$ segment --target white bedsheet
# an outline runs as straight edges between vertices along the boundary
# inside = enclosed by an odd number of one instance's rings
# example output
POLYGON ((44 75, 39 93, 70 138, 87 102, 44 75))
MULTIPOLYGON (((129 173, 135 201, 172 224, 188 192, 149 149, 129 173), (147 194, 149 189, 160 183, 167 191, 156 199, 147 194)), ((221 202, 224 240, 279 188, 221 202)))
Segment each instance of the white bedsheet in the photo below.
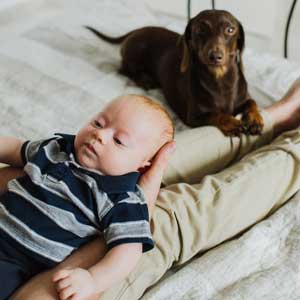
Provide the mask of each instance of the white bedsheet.
MULTIPOLYGON (((118 47, 105 44, 81 26, 90 25, 112 35, 118 35, 131 29, 146 25, 162 25, 181 33, 184 29, 185 20, 180 20, 155 13, 137 0, 75 0, 14 0, 0 3, 0 105, 0 134, 33 139, 59 132, 75 133, 88 117, 115 96, 126 93, 142 93, 153 97, 165 104, 162 94, 158 89, 145 92, 127 78, 116 73, 120 62, 118 47)), ((145 294, 142 300, 246 300, 250 299, 291 300, 300 298, 300 196, 296 195, 293 199, 266 220, 258 224, 238 238, 223 244, 194 260, 176 272, 171 272, 145 294)), ((261 106, 265 106, 282 96, 291 82, 300 75, 300 65, 247 49, 244 54, 245 72, 250 85, 250 91, 261 106)), ((178 130, 184 130, 185 126, 173 114, 178 130)))

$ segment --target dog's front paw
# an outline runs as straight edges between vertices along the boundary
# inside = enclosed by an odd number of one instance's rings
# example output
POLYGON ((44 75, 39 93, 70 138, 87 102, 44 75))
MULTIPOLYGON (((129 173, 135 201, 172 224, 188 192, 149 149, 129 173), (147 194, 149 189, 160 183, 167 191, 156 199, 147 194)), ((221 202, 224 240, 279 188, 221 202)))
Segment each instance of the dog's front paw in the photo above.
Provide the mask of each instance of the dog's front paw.
POLYGON ((239 136, 244 132, 244 128, 242 122, 232 116, 229 116, 225 119, 223 119, 221 124, 218 124, 218 128, 227 136, 239 136))
POLYGON ((244 128, 244 132, 247 134, 255 135, 259 135, 263 132, 262 131, 264 124, 263 119, 262 117, 258 111, 253 112, 249 111, 251 112, 246 112, 243 116, 242 121, 244 128))

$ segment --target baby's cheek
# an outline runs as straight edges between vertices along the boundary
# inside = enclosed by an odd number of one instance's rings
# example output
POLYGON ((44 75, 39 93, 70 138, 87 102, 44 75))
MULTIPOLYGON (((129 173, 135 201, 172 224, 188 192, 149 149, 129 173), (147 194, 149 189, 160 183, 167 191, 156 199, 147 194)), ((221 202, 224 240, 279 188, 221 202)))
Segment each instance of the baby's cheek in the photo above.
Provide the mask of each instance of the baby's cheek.
POLYGON ((134 156, 127 153, 126 154, 124 153, 117 155, 110 161, 110 167, 114 174, 117 175, 122 175, 131 172, 136 171, 138 167, 137 164, 137 160, 134 156))

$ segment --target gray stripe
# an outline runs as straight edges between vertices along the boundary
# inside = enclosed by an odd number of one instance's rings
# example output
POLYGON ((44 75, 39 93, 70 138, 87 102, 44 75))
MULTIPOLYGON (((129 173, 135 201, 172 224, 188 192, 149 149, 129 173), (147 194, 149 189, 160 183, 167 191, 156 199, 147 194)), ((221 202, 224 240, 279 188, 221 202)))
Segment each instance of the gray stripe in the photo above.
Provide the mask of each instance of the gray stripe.
POLYGON ((58 144, 57 140, 53 140, 44 147, 45 152, 47 159, 51 161, 53 163, 58 163, 67 161, 69 158, 68 154, 65 152, 61 151, 59 143, 58 144))
POLYGON ((44 146, 47 159, 53 163, 65 162, 69 163, 69 162, 76 166, 77 168, 86 170, 90 171, 99 175, 103 175, 103 173, 98 170, 84 167, 77 163, 73 154, 74 153, 70 153, 70 155, 69 155, 61 150, 59 144, 56 140, 56 145, 51 142, 51 146, 50 143, 45 147, 44 146))
POLYGON ((75 170, 72 170, 73 174, 79 179, 87 183, 92 191, 94 197, 96 201, 97 207, 97 211, 100 222, 103 218, 114 205, 112 201, 108 198, 107 194, 101 190, 99 188, 95 179, 90 176, 86 174, 83 174, 75 170))
POLYGON ((78 207, 87 218, 97 227, 99 226, 97 219, 92 210, 85 206, 80 199, 79 199, 71 192, 69 188, 63 181, 59 181, 54 178, 53 177, 41 174, 41 172, 38 166, 32 163, 28 163, 24 169, 34 183, 54 193, 71 202, 78 207))
POLYGON ((135 204, 139 204, 143 205, 147 203, 146 202, 144 198, 142 198, 138 197, 137 193, 132 192, 128 192, 126 193, 130 196, 129 197, 122 200, 117 203, 124 203, 135 204))
POLYGON ((138 238, 143 237, 152 239, 151 238, 150 227, 148 222, 144 220, 140 221, 135 221, 120 223, 112 223, 104 232, 106 239, 107 244, 116 240, 128 238, 138 238))
POLYGON ((4 206, 0 202, 0 228, 4 231, 14 239, 26 248, 42 256, 57 262, 64 260, 75 248, 47 239, 44 237, 39 235, 35 232, 30 229, 27 225, 23 223, 8 212, 4 206))
POLYGON ((26 147, 25 152, 26 161, 27 161, 31 160, 36 153, 37 153, 42 142, 44 142, 44 139, 40 139, 42 140, 33 141, 29 141, 26 147))
POLYGON ((10 191, 15 193, 26 199, 26 200, 32 204, 45 215, 55 222, 59 226, 64 229, 69 231, 78 236, 82 238, 93 235, 97 235, 97 231, 94 227, 87 225, 78 222, 73 213, 67 211, 57 207, 49 205, 42 201, 30 195, 18 182, 19 181, 13 180, 15 181, 10 182, 10 191))
POLYGON ((58 191, 57 192, 57 187, 58 181, 54 178, 51 176, 46 174, 42 174, 38 166, 32 163, 27 163, 24 169, 25 171, 29 176, 32 181, 32 182, 46 190, 47 190, 66 200, 70 199, 63 194, 58 191))

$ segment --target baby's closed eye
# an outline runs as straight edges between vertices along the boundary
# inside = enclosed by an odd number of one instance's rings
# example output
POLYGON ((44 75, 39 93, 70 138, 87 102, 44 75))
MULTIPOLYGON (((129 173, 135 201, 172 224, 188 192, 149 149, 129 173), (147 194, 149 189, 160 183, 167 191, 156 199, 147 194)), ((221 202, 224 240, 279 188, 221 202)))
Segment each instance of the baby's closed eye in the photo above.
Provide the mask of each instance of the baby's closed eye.
POLYGON ((114 141, 117 145, 121 145, 124 146, 123 142, 118 138, 116 137, 114 137, 114 141))
POLYGON ((103 128, 103 126, 98 120, 94 120, 93 122, 93 126, 96 128, 103 128))

